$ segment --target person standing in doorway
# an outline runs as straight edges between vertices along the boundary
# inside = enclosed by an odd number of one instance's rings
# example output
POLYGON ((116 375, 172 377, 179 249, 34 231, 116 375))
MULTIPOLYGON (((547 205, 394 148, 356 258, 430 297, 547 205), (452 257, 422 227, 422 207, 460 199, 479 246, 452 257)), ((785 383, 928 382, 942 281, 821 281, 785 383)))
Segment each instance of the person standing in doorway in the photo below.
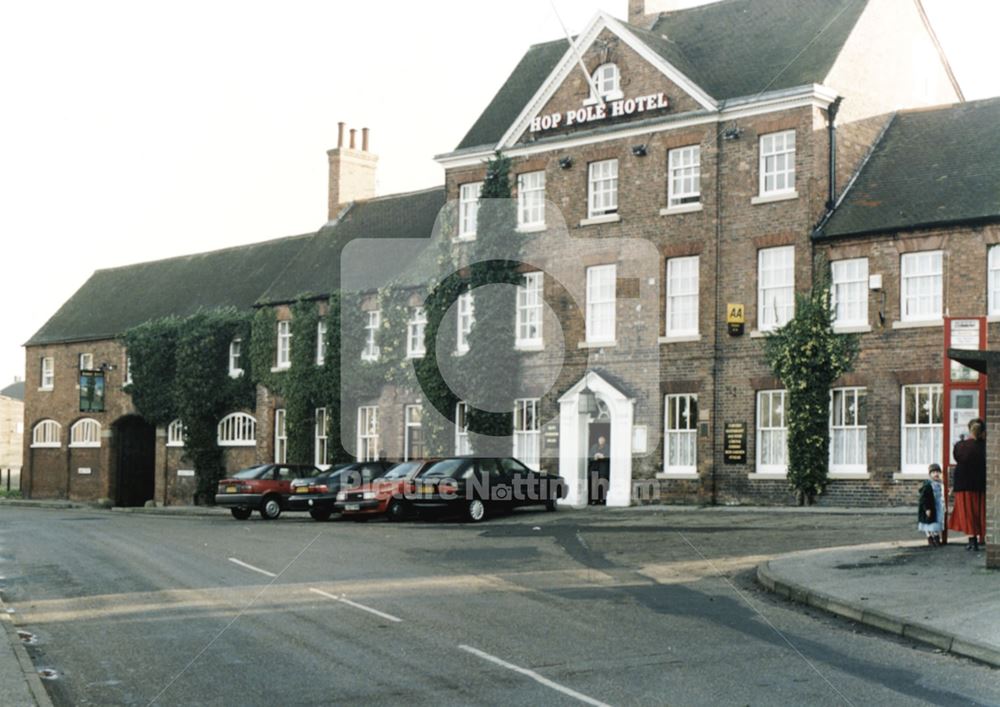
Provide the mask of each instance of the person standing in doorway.
POLYGON ((600 435, 596 443, 592 445, 588 453, 589 505, 598 505, 606 503, 606 495, 610 477, 610 466, 609 449, 605 435, 600 435))
POLYGON ((968 535, 967 550, 978 551, 981 544, 985 544, 985 502, 986 480, 985 425, 981 419, 977 418, 969 422, 969 437, 957 443, 954 449, 954 457, 957 463, 953 474, 954 508, 948 522, 948 528, 968 535))

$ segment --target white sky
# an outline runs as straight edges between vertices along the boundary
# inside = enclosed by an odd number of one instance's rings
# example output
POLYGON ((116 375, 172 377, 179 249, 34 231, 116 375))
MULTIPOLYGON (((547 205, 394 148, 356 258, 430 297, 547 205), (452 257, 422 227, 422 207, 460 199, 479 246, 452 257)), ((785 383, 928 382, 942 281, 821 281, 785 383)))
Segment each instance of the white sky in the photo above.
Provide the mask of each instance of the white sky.
MULTIPOLYGON (((563 36, 560 24, 545 0, 460 0, 355 2, 159 1, 12 0, 0 5, 0 268, 5 295, 0 312, 0 387, 24 373, 23 344, 96 269, 314 231, 326 220, 327 149, 335 145, 337 120, 372 128, 372 150, 380 155, 378 192, 384 194, 441 184, 444 173, 431 157, 455 147, 530 44, 563 36)), ((968 98, 1000 95, 999 1, 995 0, 923 0, 968 98)), ((625 17, 628 0, 555 0, 563 19, 574 34, 600 9, 625 17)))

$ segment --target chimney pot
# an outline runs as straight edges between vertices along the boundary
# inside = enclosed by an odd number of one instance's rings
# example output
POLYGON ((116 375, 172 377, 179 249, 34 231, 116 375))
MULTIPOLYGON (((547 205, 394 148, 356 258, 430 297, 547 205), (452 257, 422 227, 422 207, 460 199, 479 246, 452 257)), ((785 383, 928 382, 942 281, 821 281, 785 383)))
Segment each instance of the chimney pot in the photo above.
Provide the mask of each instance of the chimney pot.
POLYGON ((356 148, 356 129, 350 129, 349 133, 350 135, 350 141, 349 146, 352 150, 356 148))
POLYGON ((344 141, 345 122, 341 121, 338 124, 338 143, 337 145, 338 149, 343 147, 344 141))
POLYGON ((367 152, 369 151, 369 128, 366 127, 362 129, 362 151, 367 152))

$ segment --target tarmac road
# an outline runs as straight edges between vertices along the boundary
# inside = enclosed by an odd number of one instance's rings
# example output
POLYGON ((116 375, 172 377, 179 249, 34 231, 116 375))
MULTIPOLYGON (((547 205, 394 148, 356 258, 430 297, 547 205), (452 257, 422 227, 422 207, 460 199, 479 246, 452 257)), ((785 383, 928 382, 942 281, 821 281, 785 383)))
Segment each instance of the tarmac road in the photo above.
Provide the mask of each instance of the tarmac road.
POLYGON ((275 522, 66 510, 4 508, 0 510, 0 577, 19 627, 37 635, 29 651, 37 668, 55 668, 60 678, 45 683, 56 705, 123 704, 202 705, 347 704, 386 705, 793 705, 1000 704, 1000 672, 774 599, 753 584, 753 568, 763 559, 798 549, 913 538, 910 515, 831 516, 810 513, 633 511, 524 511, 476 525, 447 522, 382 523, 314 522, 306 516, 287 514, 275 522))

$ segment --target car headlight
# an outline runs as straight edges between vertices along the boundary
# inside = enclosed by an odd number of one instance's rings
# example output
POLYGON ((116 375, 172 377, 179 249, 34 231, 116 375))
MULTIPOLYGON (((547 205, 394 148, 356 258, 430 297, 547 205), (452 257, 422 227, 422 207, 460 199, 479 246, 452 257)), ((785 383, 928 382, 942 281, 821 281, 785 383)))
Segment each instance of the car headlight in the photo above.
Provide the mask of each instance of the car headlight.
POLYGON ((374 500, 376 497, 376 493, 373 491, 365 491, 363 494, 363 499, 366 500, 374 500))
POLYGON ((336 501, 340 502, 346 500, 346 492, 342 492, 344 491, 338 493, 336 497, 336 501))

